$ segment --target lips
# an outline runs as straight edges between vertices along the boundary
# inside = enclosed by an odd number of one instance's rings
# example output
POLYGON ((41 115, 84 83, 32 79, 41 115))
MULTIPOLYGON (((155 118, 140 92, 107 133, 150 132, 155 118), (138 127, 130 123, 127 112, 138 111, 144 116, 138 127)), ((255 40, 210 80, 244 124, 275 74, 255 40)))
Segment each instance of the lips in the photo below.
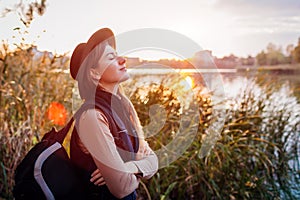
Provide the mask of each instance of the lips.
POLYGON ((127 70, 126 67, 123 67, 119 70, 122 71, 126 71, 127 70))

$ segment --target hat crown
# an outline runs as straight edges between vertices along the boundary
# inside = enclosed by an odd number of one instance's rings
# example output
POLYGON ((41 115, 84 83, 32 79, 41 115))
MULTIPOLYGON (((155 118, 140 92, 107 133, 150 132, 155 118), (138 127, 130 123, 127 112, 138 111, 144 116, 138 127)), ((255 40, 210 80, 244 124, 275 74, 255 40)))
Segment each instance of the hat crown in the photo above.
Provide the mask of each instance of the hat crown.
POLYGON ((70 73, 72 77, 72 78, 76 80, 76 77, 80 67, 83 61, 90 52, 99 44, 105 41, 109 41, 107 42, 114 48, 116 48, 115 40, 113 32, 108 28, 102 28, 97 31, 90 37, 86 43, 81 43, 76 46, 72 54, 70 62, 70 73))

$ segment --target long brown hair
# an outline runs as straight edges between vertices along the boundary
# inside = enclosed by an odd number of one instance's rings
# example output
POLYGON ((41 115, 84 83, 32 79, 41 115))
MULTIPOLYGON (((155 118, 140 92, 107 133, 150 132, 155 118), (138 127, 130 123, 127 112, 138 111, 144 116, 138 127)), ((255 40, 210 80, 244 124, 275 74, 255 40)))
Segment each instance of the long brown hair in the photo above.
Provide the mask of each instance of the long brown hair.
MULTIPOLYGON (((100 82, 101 76, 98 80, 92 77, 90 72, 92 68, 96 68, 99 64, 99 61, 104 51, 106 45, 110 45, 106 42, 103 42, 98 45, 90 52, 82 63, 79 69, 77 77, 78 82, 78 86, 80 95, 83 100, 93 100, 94 98, 95 93, 98 88, 101 88, 105 90, 100 84, 100 82)), ((128 97, 125 94, 123 90, 121 85, 119 85, 117 93, 122 96, 121 97, 123 104, 126 108, 130 114, 130 119, 136 130, 140 139, 141 140, 139 141, 144 140, 144 135, 142 127, 136 111, 132 103, 128 97)), ((105 66, 100 66, 103 67, 107 67, 105 66)))

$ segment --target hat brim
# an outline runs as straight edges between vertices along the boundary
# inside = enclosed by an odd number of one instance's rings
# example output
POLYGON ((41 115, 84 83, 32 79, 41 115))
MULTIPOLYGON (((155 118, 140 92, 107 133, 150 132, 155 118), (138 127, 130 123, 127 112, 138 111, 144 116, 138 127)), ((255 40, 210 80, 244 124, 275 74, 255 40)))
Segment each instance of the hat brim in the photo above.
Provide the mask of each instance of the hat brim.
POLYGON ((86 57, 96 46, 105 41, 107 41, 109 45, 116 49, 116 46, 115 37, 111 29, 107 28, 103 28, 98 30, 90 37, 86 43, 81 43, 77 45, 72 54, 70 62, 70 73, 73 79, 76 79, 77 74, 81 65, 83 61, 86 57))

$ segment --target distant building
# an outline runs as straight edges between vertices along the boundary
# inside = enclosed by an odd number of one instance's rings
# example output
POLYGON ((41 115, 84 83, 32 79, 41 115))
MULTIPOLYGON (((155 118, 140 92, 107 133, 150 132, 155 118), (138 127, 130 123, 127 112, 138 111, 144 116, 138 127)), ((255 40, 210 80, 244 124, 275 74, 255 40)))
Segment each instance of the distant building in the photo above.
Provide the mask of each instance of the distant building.
POLYGON ((215 63, 218 68, 236 68, 236 67, 241 65, 240 59, 234 55, 232 54, 228 56, 225 56, 225 57, 218 59, 220 58, 216 58, 215 61, 215 63))
POLYGON ((28 47, 27 51, 34 55, 33 58, 35 60, 39 60, 46 57, 50 59, 53 59, 54 57, 53 53, 47 51, 43 51, 43 52, 38 50, 36 46, 33 46, 29 48, 28 47))
POLYGON ((143 63, 141 59, 137 57, 126 57, 126 64, 128 68, 133 68, 139 66, 143 63))
POLYGON ((255 65, 256 61, 255 57, 253 57, 249 55, 247 58, 240 58, 241 65, 244 66, 251 66, 255 65))
POLYGON ((201 68, 199 69, 220 68, 231 69, 243 66, 254 66, 256 61, 255 57, 249 56, 246 58, 240 58, 232 54, 228 56, 224 56, 223 58, 218 58, 212 55, 212 51, 208 50, 202 50, 195 53, 193 57, 184 60, 168 59, 161 59, 157 61, 153 61, 143 60, 137 57, 130 58, 126 58, 127 60, 127 64, 128 68, 140 67, 145 68, 155 68, 170 67, 176 69, 184 69, 201 68))
POLYGON ((202 68, 213 68, 215 67, 214 58, 212 55, 212 51, 207 50, 204 50, 196 52, 192 59, 191 58, 191 63, 197 67, 202 68))

